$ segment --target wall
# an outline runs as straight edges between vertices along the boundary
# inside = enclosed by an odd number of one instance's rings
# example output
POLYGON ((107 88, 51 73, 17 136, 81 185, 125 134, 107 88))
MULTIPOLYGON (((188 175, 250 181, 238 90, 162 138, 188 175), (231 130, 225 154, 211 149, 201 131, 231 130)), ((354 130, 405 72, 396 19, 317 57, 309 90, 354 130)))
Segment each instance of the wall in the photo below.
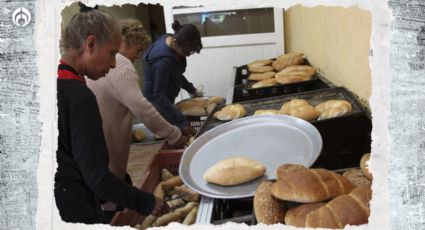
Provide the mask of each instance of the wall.
MULTIPOLYGON (((149 16, 149 10, 147 5, 143 4, 135 5, 125 4, 121 6, 116 6, 108 7, 100 6, 99 9, 105 12, 113 17, 117 19, 126 19, 131 18, 136 19, 142 22, 143 25, 149 33, 150 29, 149 16)), ((77 3, 73 3, 62 11, 62 29, 66 26, 73 15, 79 12, 79 7, 77 3)), ((141 59, 137 59, 134 63, 137 70, 139 74, 139 83, 142 87, 143 81, 143 63, 141 59)))
POLYGON ((356 7, 345 8, 341 7, 321 7, 308 8, 297 5, 286 10, 284 17, 285 33, 285 48, 286 52, 303 52, 312 65, 317 68, 326 77, 338 86, 344 86, 357 95, 358 95, 361 101, 368 105, 368 101, 371 95, 371 71, 369 66, 368 57, 370 48, 371 26, 371 13, 356 7))

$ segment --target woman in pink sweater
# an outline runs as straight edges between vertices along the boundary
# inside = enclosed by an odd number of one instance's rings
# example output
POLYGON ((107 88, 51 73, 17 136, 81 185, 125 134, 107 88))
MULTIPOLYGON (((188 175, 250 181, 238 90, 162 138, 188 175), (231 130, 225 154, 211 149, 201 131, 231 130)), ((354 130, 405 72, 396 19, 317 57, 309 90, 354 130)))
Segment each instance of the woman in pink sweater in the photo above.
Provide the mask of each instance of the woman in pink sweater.
MULTIPOLYGON (((116 68, 110 70, 108 74, 103 78, 96 81, 88 80, 87 85, 94 93, 96 97, 103 121, 103 127, 106 141, 109 153, 109 167, 112 172, 120 178, 124 180, 127 167, 131 139, 132 119, 133 115, 141 120, 151 131, 160 136, 165 138, 168 144, 173 148, 182 148, 188 140, 188 137, 182 135, 181 131, 176 127, 167 122, 157 111, 144 97, 139 86, 139 77, 133 63, 150 44, 150 37, 146 34, 145 30, 140 22, 136 20, 122 20, 121 25, 122 39, 120 49, 116 56, 116 68)), ((109 205, 107 209, 114 210, 114 205, 109 205)))

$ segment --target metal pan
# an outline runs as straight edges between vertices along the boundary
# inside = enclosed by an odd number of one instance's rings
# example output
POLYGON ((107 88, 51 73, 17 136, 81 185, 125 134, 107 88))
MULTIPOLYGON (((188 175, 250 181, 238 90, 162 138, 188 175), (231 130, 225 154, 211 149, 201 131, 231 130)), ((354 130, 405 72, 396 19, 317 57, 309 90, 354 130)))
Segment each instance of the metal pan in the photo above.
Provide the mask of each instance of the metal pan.
POLYGON ((275 179, 275 171, 278 166, 285 163, 291 163, 302 164, 309 167, 313 164, 319 155, 322 147, 322 139, 317 129, 308 122, 294 117, 278 115, 266 115, 243 118, 229 122, 214 128, 205 133, 198 138, 185 150, 180 163, 179 170, 180 175, 184 183, 193 190, 205 196, 224 199, 232 199, 249 197, 253 196, 256 188, 261 181, 266 180, 275 179), (221 186, 208 183, 202 178, 207 169, 223 159, 237 156, 245 156, 253 159, 265 165, 267 170, 265 175, 252 181, 243 184, 232 186, 221 186))

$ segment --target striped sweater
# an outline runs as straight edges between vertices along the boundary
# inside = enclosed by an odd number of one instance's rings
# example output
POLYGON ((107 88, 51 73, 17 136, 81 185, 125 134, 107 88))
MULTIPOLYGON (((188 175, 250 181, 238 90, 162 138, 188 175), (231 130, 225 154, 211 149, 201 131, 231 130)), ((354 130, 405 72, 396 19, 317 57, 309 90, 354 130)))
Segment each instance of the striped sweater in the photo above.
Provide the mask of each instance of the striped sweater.
POLYGON ((181 136, 180 130, 166 121, 148 101, 143 96, 138 83, 138 74, 132 62, 124 56, 119 53, 116 56, 116 68, 110 70, 105 77, 95 81, 87 78, 87 85, 92 90, 96 97, 102 118, 104 132, 109 154, 109 169, 119 177, 124 179, 127 166, 131 136, 132 121, 133 115, 142 121, 151 131, 160 136, 165 138, 169 144, 173 144, 177 142, 181 136))

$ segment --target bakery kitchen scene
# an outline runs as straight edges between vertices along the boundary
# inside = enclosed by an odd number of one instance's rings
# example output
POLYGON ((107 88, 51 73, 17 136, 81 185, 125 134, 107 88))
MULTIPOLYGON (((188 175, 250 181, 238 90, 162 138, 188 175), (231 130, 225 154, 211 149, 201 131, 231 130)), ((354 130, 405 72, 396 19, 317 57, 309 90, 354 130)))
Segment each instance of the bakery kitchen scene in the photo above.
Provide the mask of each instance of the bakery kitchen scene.
POLYGON ((109 155, 109 170, 125 183, 147 197, 155 197, 155 205, 146 201, 141 208, 120 198, 108 200, 94 192, 102 201, 103 223, 115 226, 130 226, 138 230, 178 223, 189 225, 204 224, 220 225, 228 222, 243 223, 247 225, 266 224, 281 224, 302 227, 341 229, 349 225, 363 225, 369 222, 373 177, 368 168, 368 161, 371 155, 371 136, 372 124, 369 100, 372 88, 369 59, 373 54, 370 46, 372 13, 355 6, 349 7, 324 6, 310 7, 295 5, 286 9, 271 7, 210 8, 202 6, 171 6, 147 4, 114 6, 99 6, 81 13, 82 5, 73 3, 62 10, 62 32, 76 15, 100 11, 121 24, 121 46, 116 56, 116 65, 105 77, 95 81, 87 80, 87 87, 95 94, 103 124, 106 146, 102 154, 109 155), (138 48, 132 57, 130 49, 138 48))

